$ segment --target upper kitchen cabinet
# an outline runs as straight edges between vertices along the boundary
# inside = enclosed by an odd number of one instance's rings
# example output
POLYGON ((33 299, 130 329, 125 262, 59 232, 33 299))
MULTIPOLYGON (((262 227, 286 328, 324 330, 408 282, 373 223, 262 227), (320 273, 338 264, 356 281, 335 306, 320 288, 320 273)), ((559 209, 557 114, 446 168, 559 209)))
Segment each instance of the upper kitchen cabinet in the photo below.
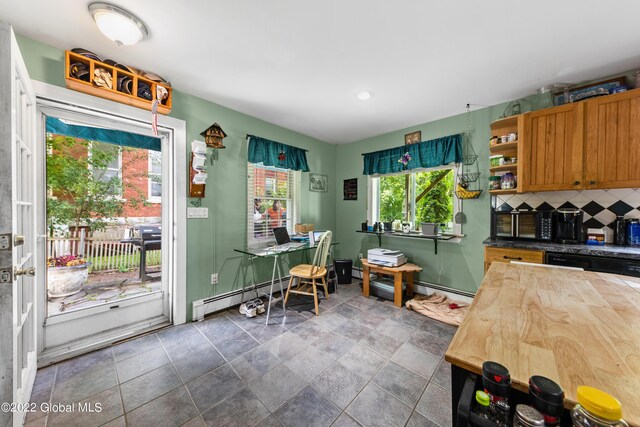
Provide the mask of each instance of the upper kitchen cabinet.
POLYGON ((627 187, 632 188, 640 187, 640 88, 615 95, 606 96, 586 101, 586 124, 585 153, 586 170, 585 179, 585 189, 603 189, 627 187))
POLYGON ((583 152, 584 130, 584 102, 580 102, 536 111, 524 115, 524 125, 521 146, 522 154, 518 157, 521 168, 518 177, 520 191, 525 192, 583 189, 583 152))

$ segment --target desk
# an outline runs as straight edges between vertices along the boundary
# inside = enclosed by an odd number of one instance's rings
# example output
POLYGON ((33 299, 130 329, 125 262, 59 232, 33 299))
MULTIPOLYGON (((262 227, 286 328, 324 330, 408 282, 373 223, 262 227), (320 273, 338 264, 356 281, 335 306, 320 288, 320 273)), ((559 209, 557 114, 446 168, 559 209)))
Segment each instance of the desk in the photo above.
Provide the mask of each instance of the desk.
POLYGON ((406 295, 409 296, 413 296, 413 273, 422 271, 422 268, 412 263, 406 263, 398 267, 386 267, 369 263, 367 259, 362 259, 361 261, 363 268, 363 296, 368 298, 370 293, 369 274, 371 272, 386 275, 394 276, 394 304, 398 307, 402 307, 402 283, 403 275, 407 282, 406 295))
MULTIPOLYGON (((282 273, 278 262, 279 256, 316 248, 315 244, 310 246, 308 242, 300 246, 284 250, 279 250, 266 245, 262 245, 255 247, 247 247, 236 249, 233 251, 248 255, 253 268, 253 261, 257 258, 273 258, 273 265, 271 282, 269 294, 269 301, 267 311, 266 324, 268 325, 272 300, 273 289, 275 282, 276 272, 280 286, 281 297, 283 304, 284 314, 286 318, 286 309, 284 301, 284 292, 282 278, 282 273)), ((252 272, 252 287, 258 297, 255 280, 255 276, 252 272)), ((241 303, 244 301, 245 283, 243 283, 241 303)), ((338 243, 332 242, 332 247, 338 243)))
POLYGON ((510 370, 513 390, 528 393, 528 380, 531 375, 546 376, 560 385, 565 393, 564 407, 568 410, 576 404, 577 398, 576 392, 579 385, 589 385, 610 393, 622 403, 623 416, 630 426, 640 426, 640 328, 640 278, 602 273, 500 263, 492 263, 462 324, 458 329, 445 355, 445 360, 452 364, 452 399, 454 426, 457 425, 457 405, 463 386, 462 376, 468 373, 481 374, 482 363, 487 360, 497 361, 510 370))

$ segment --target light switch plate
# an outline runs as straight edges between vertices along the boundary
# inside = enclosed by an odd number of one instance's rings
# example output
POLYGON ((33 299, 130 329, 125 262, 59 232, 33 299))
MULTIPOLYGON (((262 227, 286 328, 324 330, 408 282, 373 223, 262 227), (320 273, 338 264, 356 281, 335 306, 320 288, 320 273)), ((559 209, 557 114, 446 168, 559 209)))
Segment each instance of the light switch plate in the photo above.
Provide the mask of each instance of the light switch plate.
POLYGON ((208 218, 208 208, 206 207, 188 207, 187 214, 187 218, 201 219, 205 219, 208 218))

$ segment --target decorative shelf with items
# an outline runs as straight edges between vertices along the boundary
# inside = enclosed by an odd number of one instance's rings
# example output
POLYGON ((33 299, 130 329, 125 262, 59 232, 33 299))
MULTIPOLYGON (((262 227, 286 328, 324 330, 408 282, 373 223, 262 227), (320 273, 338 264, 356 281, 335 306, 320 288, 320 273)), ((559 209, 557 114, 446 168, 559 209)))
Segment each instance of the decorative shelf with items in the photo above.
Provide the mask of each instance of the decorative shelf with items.
POLYGON ((517 162, 523 147, 519 144, 518 137, 523 135, 524 123, 524 114, 518 114, 513 116, 502 118, 495 121, 490 125, 491 133, 491 137, 489 146, 490 154, 490 160, 489 193, 493 195, 510 194, 514 194, 520 191, 517 184, 517 178, 521 171, 521 165, 517 162))
POLYGON ((86 50, 77 48, 70 51, 65 51, 65 78, 67 88, 136 107, 153 111, 153 102, 158 99, 157 112, 163 114, 169 114, 172 108, 172 89, 170 83, 153 73, 146 73, 128 66, 119 64, 112 60, 101 61, 95 54, 86 50))

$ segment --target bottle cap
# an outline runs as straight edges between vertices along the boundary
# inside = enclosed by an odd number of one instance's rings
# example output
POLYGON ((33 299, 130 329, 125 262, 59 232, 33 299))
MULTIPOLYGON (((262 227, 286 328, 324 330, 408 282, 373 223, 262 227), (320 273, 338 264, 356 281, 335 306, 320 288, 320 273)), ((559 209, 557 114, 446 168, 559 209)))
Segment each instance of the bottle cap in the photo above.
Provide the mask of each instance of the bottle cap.
POLYGON ((482 406, 488 407, 490 404, 490 398, 488 394, 481 390, 477 390, 476 393, 475 398, 476 396, 476 401, 482 406))
POLYGON ((564 397, 564 393, 561 387, 553 381, 543 376, 532 376, 529 380, 529 393, 533 398, 533 406, 544 414, 556 417, 562 416, 564 397))
POLYGON ((502 365, 496 362, 488 361, 484 362, 482 367, 483 385, 486 391, 495 396, 504 397, 508 397, 510 393, 511 383, 509 371, 502 365))
POLYGON ((587 386, 579 386, 577 389, 577 401, 585 410, 594 415, 603 419, 616 421, 622 419, 622 407, 620 402, 614 397, 598 389, 587 386))

